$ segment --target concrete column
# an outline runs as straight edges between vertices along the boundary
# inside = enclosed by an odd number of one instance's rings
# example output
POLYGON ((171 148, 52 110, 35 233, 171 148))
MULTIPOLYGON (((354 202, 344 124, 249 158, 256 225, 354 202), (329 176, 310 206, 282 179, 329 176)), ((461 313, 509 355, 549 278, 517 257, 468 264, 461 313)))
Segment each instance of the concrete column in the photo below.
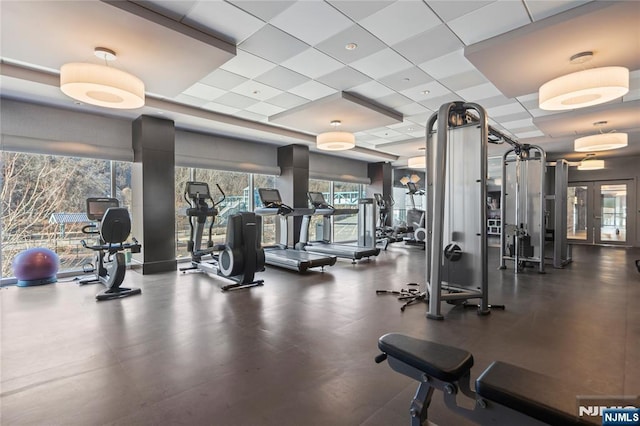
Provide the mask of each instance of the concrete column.
MULTIPOLYGON (((368 177, 370 178, 371 182, 366 191, 367 198, 374 198, 374 193, 381 193, 384 199, 390 199, 392 196, 392 168, 390 163, 386 162, 368 163, 368 177)), ((389 214, 387 218, 387 223, 384 225, 391 226, 393 214, 389 214)))
POLYGON ((133 133, 134 163, 132 169, 132 207, 133 215, 132 234, 142 243, 142 252, 133 257, 141 265, 143 275, 177 270, 175 247, 175 128, 173 121, 143 115, 133 122, 133 133))
MULTIPOLYGON (((276 187, 280 192, 283 202, 288 205, 295 208, 308 208, 308 202, 309 160, 309 148, 305 145, 289 145, 278 148, 278 165, 281 170, 281 174, 276 181, 276 187)), ((300 232, 302 221, 302 217, 295 217, 288 220, 288 246, 293 247, 299 240, 300 232)))

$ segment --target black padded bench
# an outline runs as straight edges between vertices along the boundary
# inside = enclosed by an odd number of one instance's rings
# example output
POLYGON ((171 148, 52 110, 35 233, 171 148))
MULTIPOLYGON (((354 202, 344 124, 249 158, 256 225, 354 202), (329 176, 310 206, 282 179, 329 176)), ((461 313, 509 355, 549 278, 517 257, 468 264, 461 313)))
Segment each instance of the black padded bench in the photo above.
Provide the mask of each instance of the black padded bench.
POLYGON ((469 419, 481 424, 517 424, 584 425, 597 424, 594 419, 577 416, 577 395, 582 394, 570 388, 560 380, 506 363, 497 361, 491 364, 477 379, 475 385, 475 392, 469 388, 470 372, 473 362, 473 357, 471 353, 460 349, 395 333, 383 335, 379 340, 378 347, 384 353, 376 358, 377 363, 387 359, 393 369, 419 381, 420 385, 411 406, 412 425, 423 425, 427 420, 427 411, 434 389, 442 390, 448 408, 469 419), (477 401, 474 410, 459 407, 455 399, 458 391, 477 401))

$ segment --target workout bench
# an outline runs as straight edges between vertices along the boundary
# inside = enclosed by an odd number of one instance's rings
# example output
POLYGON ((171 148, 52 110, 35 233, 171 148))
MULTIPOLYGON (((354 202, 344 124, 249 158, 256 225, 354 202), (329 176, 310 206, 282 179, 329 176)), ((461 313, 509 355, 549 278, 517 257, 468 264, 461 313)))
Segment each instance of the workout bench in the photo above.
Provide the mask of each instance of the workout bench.
POLYGON ((503 362, 495 361, 479 376, 475 383, 475 393, 470 387, 470 371, 473 364, 473 355, 464 350, 391 332, 381 337, 378 342, 378 347, 383 353, 377 356, 375 360, 379 364, 386 359, 392 369, 418 381, 420 384, 410 406, 411 426, 427 425, 428 409, 435 388, 443 392, 445 405, 450 410, 478 424, 509 425, 593 425, 594 419, 577 417, 576 398, 578 394, 565 385, 562 381, 503 362), (473 410, 458 406, 456 399, 459 391, 476 402, 473 410))

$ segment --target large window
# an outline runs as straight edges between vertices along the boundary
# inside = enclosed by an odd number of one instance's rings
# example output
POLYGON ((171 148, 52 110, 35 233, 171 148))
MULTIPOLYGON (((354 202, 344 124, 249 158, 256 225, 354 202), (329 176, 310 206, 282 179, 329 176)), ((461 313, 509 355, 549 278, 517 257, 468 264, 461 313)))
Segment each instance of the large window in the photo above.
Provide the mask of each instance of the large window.
MULTIPOLYGON (((261 230, 262 233, 261 237, 261 241, 263 245, 267 246, 276 244, 276 221, 279 220, 278 216, 265 216, 260 218, 262 227, 261 230)), ((267 175, 255 174, 253 177, 254 199, 254 206, 257 208, 262 206, 258 192, 259 188, 276 188, 276 176, 272 175, 267 175)))
MULTIPOLYGON (((326 180, 309 179, 309 192, 319 192, 323 193, 325 200, 329 203, 331 203, 331 182, 326 180)), ((315 214, 311 219, 309 227, 309 241, 318 241, 323 239, 323 217, 315 214)))
MULTIPOLYGON (((336 209, 357 209, 359 200, 361 193, 361 185, 355 183, 333 182, 333 204, 336 209)), ((356 241, 358 228, 358 214, 349 214, 347 215, 337 215, 333 217, 333 240, 337 242, 356 241)))
POLYGON ((81 228, 89 223, 86 217, 86 198, 113 196, 119 199, 121 206, 131 208, 131 164, 104 160, 21 153, 2 152, 2 253, 2 277, 9 277, 13 275, 11 264, 16 254, 25 249, 35 247, 46 247, 57 253, 61 262, 60 271, 77 270, 93 261, 93 252, 82 247, 80 240, 90 237, 82 233, 81 228), (112 188, 112 169, 115 174, 115 187, 112 188))

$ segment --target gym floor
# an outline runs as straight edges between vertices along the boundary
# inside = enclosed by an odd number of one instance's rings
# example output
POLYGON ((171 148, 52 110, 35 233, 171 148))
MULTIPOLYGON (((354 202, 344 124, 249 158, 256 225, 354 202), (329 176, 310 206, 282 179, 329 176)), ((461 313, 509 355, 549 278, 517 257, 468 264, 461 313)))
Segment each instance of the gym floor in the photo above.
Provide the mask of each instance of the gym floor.
MULTIPOLYGON (((497 249, 491 249, 490 302, 507 304, 507 309, 481 318, 475 312, 444 304, 445 321, 425 320, 425 305, 412 306, 402 313, 394 296, 376 296, 375 289, 401 289, 406 282, 423 280, 424 251, 395 244, 374 260, 353 265, 343 259, 324 273, 312 272, 305 276, 272 267, 262 274, 265 286, 226 294, 219 291, 217 279, 195 274, 170 273, 144 276, 129 270, 124 284, 142 287, 143 295, 97 303, 93 297, 101 288, 67 283, 27 288, 1 288, 1 424, 6 425, 182 424, 197 425, 409 425, 408 406, 418 383, 391 370, 387 364, 375 364, 378 337, 388 332, 400 332, 469 350, 474 356, 473 380, 496 358, 565 380, 594 394, 621 395, 640 394, 640 277, 632 260, 640 258, 640 249, 575 246, 573 263, 561 270, 549 268, 547 275, 529 271, 514 276, 513 270, 497 271, 497 249)), ((442 426, 467 424, 444 409, 441 395, 436 394, 429 418, 442 426)))

